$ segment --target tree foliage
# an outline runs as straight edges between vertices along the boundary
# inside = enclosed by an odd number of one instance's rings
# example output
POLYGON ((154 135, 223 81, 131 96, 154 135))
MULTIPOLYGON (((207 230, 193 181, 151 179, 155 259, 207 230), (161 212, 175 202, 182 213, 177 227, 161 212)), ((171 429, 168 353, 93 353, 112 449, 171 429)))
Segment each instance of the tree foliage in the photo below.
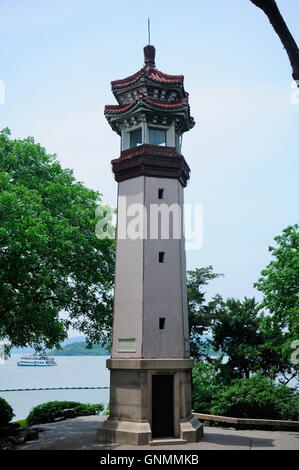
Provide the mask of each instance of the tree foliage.
POLYGON ((6 400, 1 397, 0 398, 0 426, 4 426, 8 424, 12 419, 15 415, 12 408, 6 400))
POLYGON ((214 366, 219 374, 218 378, 224 384, 228 385, 235 379, 246 379, 259 372, 285 385, 298 374, 298 366, 292 359, 292 349, 293 341, 298 339, 298 226, 293 226, 284 230, 281 236, 275 237, 278 246, 269 248, 274 258, 262 273, 261 277, 255 286, 264 293, 264 299, 260 305, 253 299, 246 298, 242 301, 232 298, 225 300, 219 295, 214 296, 211 300, 207 301, 203 288, 209 281, 218 277, 211 266, 188 272, 187 276, 191 353, 192 357, 197 361, 207 361, 214 366), (211 351, 218 353, 218 357, 211 357, 211 351))
POLYGON ((209 350, 209 346, 203 335, 207 334, 211 325, 213 307, 215 303, 206 301, 206 294, 203 289, 211 280, 216 279, 224 274, 218 274, 213 272, 213 268, 211 265, 206 267, 200 268, 187 272, 187 284, 188 306, 189 323, 190 345, 190 354, 194 359, 199 360, 205 357, 209 350))
POLYGON ((295 420, 299 420, 299 396, 294 388, 275 383, 273 378, 265 376, 259 372, 253 375, 249 378, 234 379, 230 384, 223 383, 220 375, 211 364, 203 363, 196 363, 192 373, 193 382, 192 397, 192 405, 194 410, 198 412, 221 416, 227 416, 241 418, 266 419, 295 420))
POLYGON ((299 299, 298 295, 299 281, 299 237, 298 224, 284 229, 281 235, 275 237, 276 247, 270 246, 269 250, 273 258, 267 266, 261 273, 261 276, 255 286, 259 290, 263 293, 263 306, 267 308, 271 315, 279 324, 281 328, 287 328, 290 333, 294 338, 299 335, 299 326, 298 322, 299 310, 299 299))
POLYGON ((216 394, 218 390, 220 385, 217 379, 217 373, 215 368, 213 365, 203 362, 195 362, 194 366, 192 370, 192 406, 194 410, 203 413, 209 414, 211 409, 213 399, 216 394))
POLYGON ((259 373, 247 379, 238 379, 233 381, 229 386, 223 387, 219 387, 212 400, 210 410, 211 414, 236 417, 241 418, 266 419, 291 420, 299 420, 299 396, 294 389, 283 385, 279 385, 275 384, 274 380, 259 373))
POLYGON ((22 140, 11 140, 8 128, 0 132, 0 339, 8 339, 12 345, 22 347, 28 345, 38 348, 42 345, 47 348, 57 347, 65 337, 70 326, 82 331, 90 342, 104 341, 111 328, 112 292, 114 273, 114 242, 108 239, 99 240, 95 235, 95 227, 100 218, 95 216, 96 207, 101 201, 99 193, 85 187, 83 183, 76 181, 71 170, 62 169, 55 155, 50 155, 30 137, 22 140), (61 310, 67 313, 64 319, 60 314, 61 310))
POLYGON ((262 307, 266 308, 266 313, 261 321, 260 328, 265 338, 264 352, 277 358, 277 370, 283 374, 289 374, 289 379, 296 375, 298 371, 298 365, 291 363, 292 343, 299 338, 299 299, 298 295, 299 279, 299 238, 298 225, 293 225, 284 229, 281 235, 275 237, 276 247, 270 246, 269 250, 272 255, 272 259, 265 269, 261 272, 261 276, 255 286, 259 290, 263 293, 262 307))
POLYGON ((206 359, 219 371, 222 382, 228 385, 235 379, 248 379, 254 374, 259 372, 272 378, 279 380, 282 384, 286 384, 297 375, 298 366, 291 361, 291 353, 290 342, 293 337, 283 326, 269 316, 268 312, 262 309, 262 304, 258 304, 254 298, 250 299, 246 298, 242 301, 230 297, 225 301, 219 296, 214 296, 214 307, 210 304, 212 314, 210 326, 211 338, 208 342, 214 350, 223 353, 219 357, 206 359))
POLYGON ((242 301, 232 298, 230 298, 225 301, 219 296, 215 300, 211 329, 213 339, 210 342, 217 352, 219 349, 224 354, 213 361, 215 365, 219 370, 224 382, 228 384, 235 378, 249 378, 250 374, 257 371, 262 367, 259 349, 259 346, 263 344, 263 337, 259 331, 258 305, 254 298, 250 299, 246 298, 242 301), (227 362, 223 363, 223 356, 227 356, 227 362))

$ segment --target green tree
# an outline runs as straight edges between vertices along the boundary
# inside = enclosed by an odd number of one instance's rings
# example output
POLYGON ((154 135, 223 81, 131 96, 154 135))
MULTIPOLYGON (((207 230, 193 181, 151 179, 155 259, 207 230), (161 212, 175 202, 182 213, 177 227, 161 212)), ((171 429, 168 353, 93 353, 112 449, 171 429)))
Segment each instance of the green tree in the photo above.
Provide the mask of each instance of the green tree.
POLYGON ((23 140, 10 140, 10 131, 6 129, 0 133, 0 339, 8 339, 12 345, 21 347, 29 345, 39 349, 42 345, 46 348, 58 347, 60 342, 66 337, 68 328, 72 326, 85 334, 89 343, 103 341, 108 337, 111 329, 112 313, 112 292, 114 273, 114 241, 108 238, 99 240, 95 235, 95 227, 100 218, 95 215, 96 208, 101 201, 99 193, 87 188, 80 182, 76 181, 71 170, 62 169, 55 155, 50 155, 30 137, 23 140))
POLYGON ((219 371, 219 375, 226 384, 237 378, 249 378, 250 374, 261 369, 259 346, 263 344, 263 337, 259 330, 259 308, 255 298, 249 299, 245 297, 244 301, 232 298, 230 298, 225 301, 218 295, 214 300, 213 317, 211 329, 213 339, 209 341, 213 347, 217 351, 221 350, 223 354, 218 358, 211 360, 219 371), (223 363, 223 356, 227 356, 227 362, 223 363))
POLYGON ((205 358, 210 349, 208 342, 202 336, 208 334, 212 319, 212 311, 214 306, 214 302, 206 302, 206 292, 202 289, 212 280, 218 278, 224 274, 218 274, 213 272, 213 268, 211 265, 206 267, 200 268, 187 272, 187 284, 188 306, 189 323, 190 345, 190 353, 193 358, 198 361, 205 358))
POLYGON ((266 310, 266 314, 263 316, 260 327, 265 337, 264 353, 275 355, 277 359, 276 364, 277 371, 284 375, 286 382, 297 375, 298 369, 298 365, 292 364, 291 360, 292 348, 292 343, 299 338, 299 299, 298 295, 299 277, 299 238, 298 225, 293 225, 284 229, 281 235, 275 237, 276 247, 270 246, 269 250, 273 258, 267 266, 261 273, 261 276, 258 281, 254 286, 264 294, 262 305, 266 310))

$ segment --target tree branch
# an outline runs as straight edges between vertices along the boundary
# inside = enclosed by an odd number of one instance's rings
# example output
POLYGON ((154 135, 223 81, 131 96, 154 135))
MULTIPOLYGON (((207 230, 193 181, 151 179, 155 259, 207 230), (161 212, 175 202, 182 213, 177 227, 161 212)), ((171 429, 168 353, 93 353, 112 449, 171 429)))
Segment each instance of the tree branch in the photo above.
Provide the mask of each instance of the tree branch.
POLYGON ((250 0, 253 4, 265 12, 273 28, 279 37, 288 55, 292 69, 292 74, 293 78, 296 82, 299 88, 299 49, 282 16, 275 1, 276 0, 250 0))
POLYGON ((284 385, 287 385, 291 380, 297 376, 297 372, 296 372, 288 378, 286 376, 283 372, 282 376, 283 375, 285 379, 284 385))

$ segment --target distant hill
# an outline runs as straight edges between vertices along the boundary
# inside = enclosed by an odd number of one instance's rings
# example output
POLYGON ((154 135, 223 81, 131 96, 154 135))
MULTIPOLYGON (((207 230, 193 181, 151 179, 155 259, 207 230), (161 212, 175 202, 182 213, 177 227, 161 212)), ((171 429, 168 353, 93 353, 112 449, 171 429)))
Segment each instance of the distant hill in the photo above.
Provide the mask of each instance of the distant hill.
MULTIPOLYGON (((81 355, 100 356, 110 355, 110 350, 105 349, 98 345, 94 345, 91 349, 87 349, 86 346, 85 337, 77 336, 79 337, 74 337, 68 338, 61 343, 62 349, 60 350, 56 350, 48 351, 48 355, 59 356, 77 356, 81 355)), ((36 350, 29 348, 12 348, 11 353, 14 354, 34 354, 36 350)), ((219 356, 221 353, 221 351, 215 352, 211 346, 206 353, 211 356, 219 356)), ((209 336, 203 335, 202 338, 205 342, 208 339, 213 339, 209 336)))
POLYGON ((65 345, 61 350, 53 350, 48 352, 48 355, 57 356, 81 356, 85 355, 94 356, 105 356, 110 355, 110 350, 105 349, 98 345, 94 345, 91 349, 86 349, 86 341, 77 342, 65 345))
POLYGON ((77 336, 75 337, 71 337, 64 340, 61 344, 62 347, 66 346, 66 345, 75 343, 80 342, 85 342, 85 337, 83 336, 77 336))
MULTIPOLYGON (((33 354, 35 353, 35 349, 30 347, 19 348, 17 347, 13 347, 11 350, 11 354, 33 354)), ((68 338, 61 343, 62 348, 63 347, 69 344, 71 344, 79 342, 83 342, 85 341, 85 337, 83 336, 77 336, 79 337, 74 337, 68 338)))

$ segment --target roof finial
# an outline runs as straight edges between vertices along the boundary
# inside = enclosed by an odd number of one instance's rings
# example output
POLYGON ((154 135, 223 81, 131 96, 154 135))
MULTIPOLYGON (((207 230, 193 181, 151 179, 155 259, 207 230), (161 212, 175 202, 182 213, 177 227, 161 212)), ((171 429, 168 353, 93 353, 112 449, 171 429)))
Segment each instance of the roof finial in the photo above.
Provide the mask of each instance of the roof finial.
POLYGON ((148 45, 144 47, 144 62, 145 66, 154 67, 155 67, 155 47, 152 45, 148 45))
POLYGON ((155 48, 154 46, 150 44, 150 17, 148 17, 148 45, 144 47, 144 65, 150 67, 155 67, 155 48))
POLYGON ((148 45, 144 47, 144 65, 147 66, 151 67, 155 67, 155 47, 150 44, 150 17, 148 17, 148 45))
POLYGON ((148 17, 148 45, 150 45, 150 17, 148 17))

